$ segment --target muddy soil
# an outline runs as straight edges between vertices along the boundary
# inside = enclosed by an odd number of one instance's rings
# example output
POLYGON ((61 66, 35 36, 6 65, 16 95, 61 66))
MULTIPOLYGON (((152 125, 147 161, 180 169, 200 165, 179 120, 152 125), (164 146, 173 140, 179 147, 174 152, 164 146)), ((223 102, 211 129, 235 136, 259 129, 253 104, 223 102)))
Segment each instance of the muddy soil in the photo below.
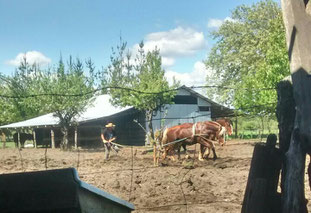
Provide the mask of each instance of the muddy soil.
MULTIPOLYGON (((214 161, 211 159, 201 162, 196 159, 198 147, 193 146, 190 151, 192 159, 188 160, 185 159, 183 154, 181 161, 173 162, 169 160, 161 163, 159 167, 154 167, 152 153, 143 154, 144 147, 123 148, 118 154, 112 152, 110 160, 104 160, 104 153, 102 149, 65 152, 58 149, 29 148, 19 151, 16 149, 0 149, 0 174, 28 171, 73 167, 77 169, 80 179, 103 190, 130 202, 134 204, 136 209, 135 213, 150 212, 191 212, 195 213, 204 212, 223 213, 225 212, 236 213, 240 212, 247 180, 253 150, 256 141, 241 141, 233 140, 228 142, 226 146, 222 147, 218 146, 216 148, 218 159, 214 161)), ((306 173, 306 198, 310 200, 311 195, 308 183, 308 178, 306 173)), ((311 210, 311 202, 309 202, 308 209, 311 210)), ((309 164, 309 157, 307 161, 309 164)))

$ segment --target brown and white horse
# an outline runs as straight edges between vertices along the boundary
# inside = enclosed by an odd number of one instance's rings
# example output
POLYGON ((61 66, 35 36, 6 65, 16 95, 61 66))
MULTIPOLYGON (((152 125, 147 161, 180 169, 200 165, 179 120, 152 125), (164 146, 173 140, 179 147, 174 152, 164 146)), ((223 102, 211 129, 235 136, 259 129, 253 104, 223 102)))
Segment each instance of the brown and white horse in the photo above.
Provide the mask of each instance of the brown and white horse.
MULTIPOLYGON (((223 130, 223 134, 221 134, 222 140, 219 140, 219 144, 222 146, 224 146, 226 143, 226 134, 231 135, 232 135, 232 129, 233 131, 232 122, 230 119, 223 118, 225 119, 219 119, 212 122, 215 122, 219 124, 223 127, 222 132, 223 130)), ((204 150, 204 153, 202 157, 205 158, 209 156, 210 152, 210 148, 208 147, 202 147, 201 145, 200 149, 203 153, 204 150)))
POLYGON ((224 137, 224 144, 222 144, 223 146, 226 142, 226 134, 231 135, 232 135, 233 126, 232 125, 232 121, 229 119, 223 118, 225 119, 219 119, 214 122, 216 122, 223 126, 224 128, 225 126, 225 132, 226 130, 224 137))
POLYGON ((220 143, 224 143, 223 139, 223 135, 225 131, 223 127, 217 122, 206 121, 204 122, 198 122, 194 124, 192 123, 186 123, 168 128, 164 131, 162 136, 161 143, 164 148, 163 159, 167 158, 166 157, 168 153, 174 155, 175 149, 179 150, 178 151, 178 156, 180 159, 180 147, 183 145, 192 145, 198 143, 201 145, 200 149, 199 160, 203 160, 202 155, 204 147, 208 148, 208 149, 213 151, 213 158, 216 159, 217 157, 215 150, 214 141, 216 139, 218 139, 220 143))

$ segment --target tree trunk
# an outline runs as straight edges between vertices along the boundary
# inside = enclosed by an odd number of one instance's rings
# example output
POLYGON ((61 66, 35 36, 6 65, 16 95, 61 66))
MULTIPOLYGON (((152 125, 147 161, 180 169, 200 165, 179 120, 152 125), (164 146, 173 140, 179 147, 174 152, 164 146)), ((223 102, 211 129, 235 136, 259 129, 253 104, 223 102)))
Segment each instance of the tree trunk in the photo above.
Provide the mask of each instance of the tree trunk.
POLYGON ((261 123, 261 129, 260 140, 261 142, 264 134, 264 117, 262 116, 260 117, 261 123))
POLYGON ((69 128, 67 126, 63 126, 62 129, 63 137, 62 142, 62 146, 60 147, 64 150, 68 150, 69 148, 68 138, 68 134, 69 128))
POLYGON ((235 137, 237 140, 238 136, 238 119, 236 116, 235 121, 235 137))
POLYGON ((148 111, 150 110, 146 111, 146 115, 148 124, 148 128, 149 132, 151 138, 154 139, 153 125, 152 122, 153 115, 153 111, 148 111))
POLYGON ((269 135, 271 133, 272 129, 271 128, 271 124, 270 126, 271 122, 271 119, 268 117, 266 117, 267 121, 267 128, 269 135))
POLYGON ((151 138, 147 138, 151 140, 150 142, 152 143, 153 147, 153 153, 154 165, 158 164, 157 163, 157 151, 156 142, 154 136, 153 126, 152 123, 153 111, 148 110, 147 112, 146 110, 146 116, 148 120, 147 119, 148 125, 148 129, 150 137, 151 138))
POLYGON ((20 137, 20 133, 19 131, 17 135, 18 137, 18 149, 21 149, 21 144, 20 137))
POLYGON ((76 126, 75 128, 74 135, 74 139, 75 149, 79 148, 78 147, 78 131, 76 126))
POLYGON ((6 136, 4 132, 2 130, 1 138, 2 136, 3 149, 7 148, 6 147, 6 136))

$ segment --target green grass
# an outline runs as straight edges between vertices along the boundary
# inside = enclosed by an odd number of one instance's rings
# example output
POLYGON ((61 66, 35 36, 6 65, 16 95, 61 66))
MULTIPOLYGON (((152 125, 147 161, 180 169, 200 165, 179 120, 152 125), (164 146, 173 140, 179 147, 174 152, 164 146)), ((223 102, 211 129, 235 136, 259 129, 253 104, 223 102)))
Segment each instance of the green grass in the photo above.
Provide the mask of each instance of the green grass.
MULTIPOLYGON (((6 148, 15 148, 15 143, 11 141, 7 142, 6 143, 6 148)), ((3 142, 0 142, 0 149, 4 148, 3 147, 3 142)))
MULTIPOLYGON (((260 138, 260 134, 256 131, 247 130, 243 132, 243 131, 238 132, 238 137, 241 139, 251 139, 260 138)), ((278 130, 271 130, 271 132, 268 131, 264 131, 263 135, 262 133, 262 138, 266 138, 269 134, 274 134, 278 135, 278 130)))

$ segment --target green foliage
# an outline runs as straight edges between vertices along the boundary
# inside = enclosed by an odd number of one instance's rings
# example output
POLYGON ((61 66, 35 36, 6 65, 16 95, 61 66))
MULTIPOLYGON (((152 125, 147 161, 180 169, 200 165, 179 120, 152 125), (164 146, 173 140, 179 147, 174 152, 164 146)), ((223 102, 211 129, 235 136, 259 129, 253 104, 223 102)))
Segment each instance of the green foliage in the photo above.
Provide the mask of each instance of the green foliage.
POLYGON ((264 138, 269 134, 271 133, 278 134, 278 124, 275 117, 265 116, 253 116, 249 117, 239 117, 238 120, 238 137, 241 138, 246 139, 253 138, 257 138, 259 137, 264 138))
POLYGON ((172 103, 172 99, 176 93, 176 91, 167 91, 178 87, 178 83, 175 82, 171 87, 168 83, 164 76, 165 72, 161 66, 161 57, 158 49, 145 53, 143 41, 140 43, 138 53, 134 59, 130 53, 126 48, 127 44, 121 41, 120 40, 120 45, 116 47, 117 52, 113 50, 111 58, 111 65, 107 68, 106 73, 108 81, 104 81, 103 86, 107 83, 107 86, 128 88, 131 90, 117 89, 108 90, 112 97, 111 101, 113 105, 124 106, 132 106, 146 113, 147 118, 151 135, 153 138, 152 121, 152 117, 154 112, 165 104, 169 104, 172 103), (143 91, 144 93, 138 92, 143 91), (166 91, 168 92, 161 92, 166 91))
POLYGON ((43 91, 48 94, 54 94, 52 95, 42 96, 41 101, 47 104, 43 107, 48 111, 52 112, 59 119, 62 132, 64 136, 62 143, 64 149, 68 149, 68 129, 70 125, 75 125, 75 118, 86 110, 87 105, 90 104, 94 96, 93 92, 94 80, 94 66, 91 60, 86 61, 86 70, 80 59, 77 58, 75 61, 70 57, 67 68, 60 57, 58 66, 43 73, 40 85, 43 91), (62 93, 62 96, 57 95, 62 93))
POLYGON ((46 107, 48 111, 53 112, 56 116, 60 118, 62 122, 68 123, 72 123, 75 116, 81 114, 85 109, 90 100, 93 96, 94 74, 94 67, 92 61, 87 61, 86 64, 87 69, 84 68, 83 64, 80 59, 76 59, 75 61, 70 57, 67 68, 61 58, 57 66, 57 67, 44 73, 41 83, 41 87, 45 93, 54 94, 54 95, 43 96, 42 99, 47 103, 46 107), (59 96, 58 94, 62 94, 64 96, 59 96), (80 94, 86 94, 81 96, 80 94), (76 96, 71 96, 76 94, 76 96))
MULTIPOLYGON (((6 145, 5 148, 15 148, 15 143, 12 141, 8 142, 6 142, 5 145, 6 145)), ((3 142, 1 142, 0 145, 0 149, 3 149, 3 142)))
POLYGON ((285 37, 285 31, 282 19, 281 9, 277 3, 271 0, 264 0, 251 6, 247 6, 243 5, 236 8, 232 13, 232 17, 233 21, 227 21, 216 31, 212 33, 213 38, 217 40, 216 44, 212 49, 206 62, 207 66, 214 70, 214 74, 207 79, 208 84, 232 87, 236 90, 210 89, 208 94, 216 94, 213 98, 217 98, 219 102, 233 105, 237 108, 241 108, 245 112, 257 114, 265 114, 274 113, 275 109, 276 95, 276 90, 260 90, 260 88, 276 88, 277 83, 286 76, 290 74, 285 37), (252 107, 250 106, 265 105, 262 107, 252 107))
POLYGON ((46 112, 42 108, 39 101, 35 97, 23 98, 23 97, 32 95, 37 93, 39 86, 40 70, 37 65, 30 66, 27 62, 25 57, 19 67, 15 71, 12 76, 1 76, 1 83, 0 90, 2 95, 11 96, 16 97, 10 99, 3 97, 0 98, 0 103, 2 110, 0 117, 0 123, 5 124, 22 120, 28 119, 46 112))
POLYGON ((0 89, 2 94, 16 97, 11 99, 3 98, 0 99, 0 103, 3 108, 0 118, 2 124, 28 119, 39 115, 52 112, 55 116, 59 118, 62 131, 64 135, 63 144, 65 149, 68 148, 68 129, 70 125, 74 125, 76 117, 85 111, 86 107, 92 100, 94 96, 93 91, 95 82, 94 65, 90 59, 85 62, 86 69, 80 59, 73 60, 71 56, 66 67, 61 57, 58 64, 54 67, 43 71, 37 65, 30 66, 25 59, 13 75, 9 77, 1 76, 1 84, 0 89))
MULTIPOLYGON (((11 103, 11 101, 3 97, 0 97, 0 107, 1 111, 0 118, 0 125, 6 124, 14 121, 16 116, 14 112, 14 107, 11 103)), ((9 91, 7 81, 9 80, 4 76, 0 75, 0 93, 4 95, 9 95, 9 91)))

